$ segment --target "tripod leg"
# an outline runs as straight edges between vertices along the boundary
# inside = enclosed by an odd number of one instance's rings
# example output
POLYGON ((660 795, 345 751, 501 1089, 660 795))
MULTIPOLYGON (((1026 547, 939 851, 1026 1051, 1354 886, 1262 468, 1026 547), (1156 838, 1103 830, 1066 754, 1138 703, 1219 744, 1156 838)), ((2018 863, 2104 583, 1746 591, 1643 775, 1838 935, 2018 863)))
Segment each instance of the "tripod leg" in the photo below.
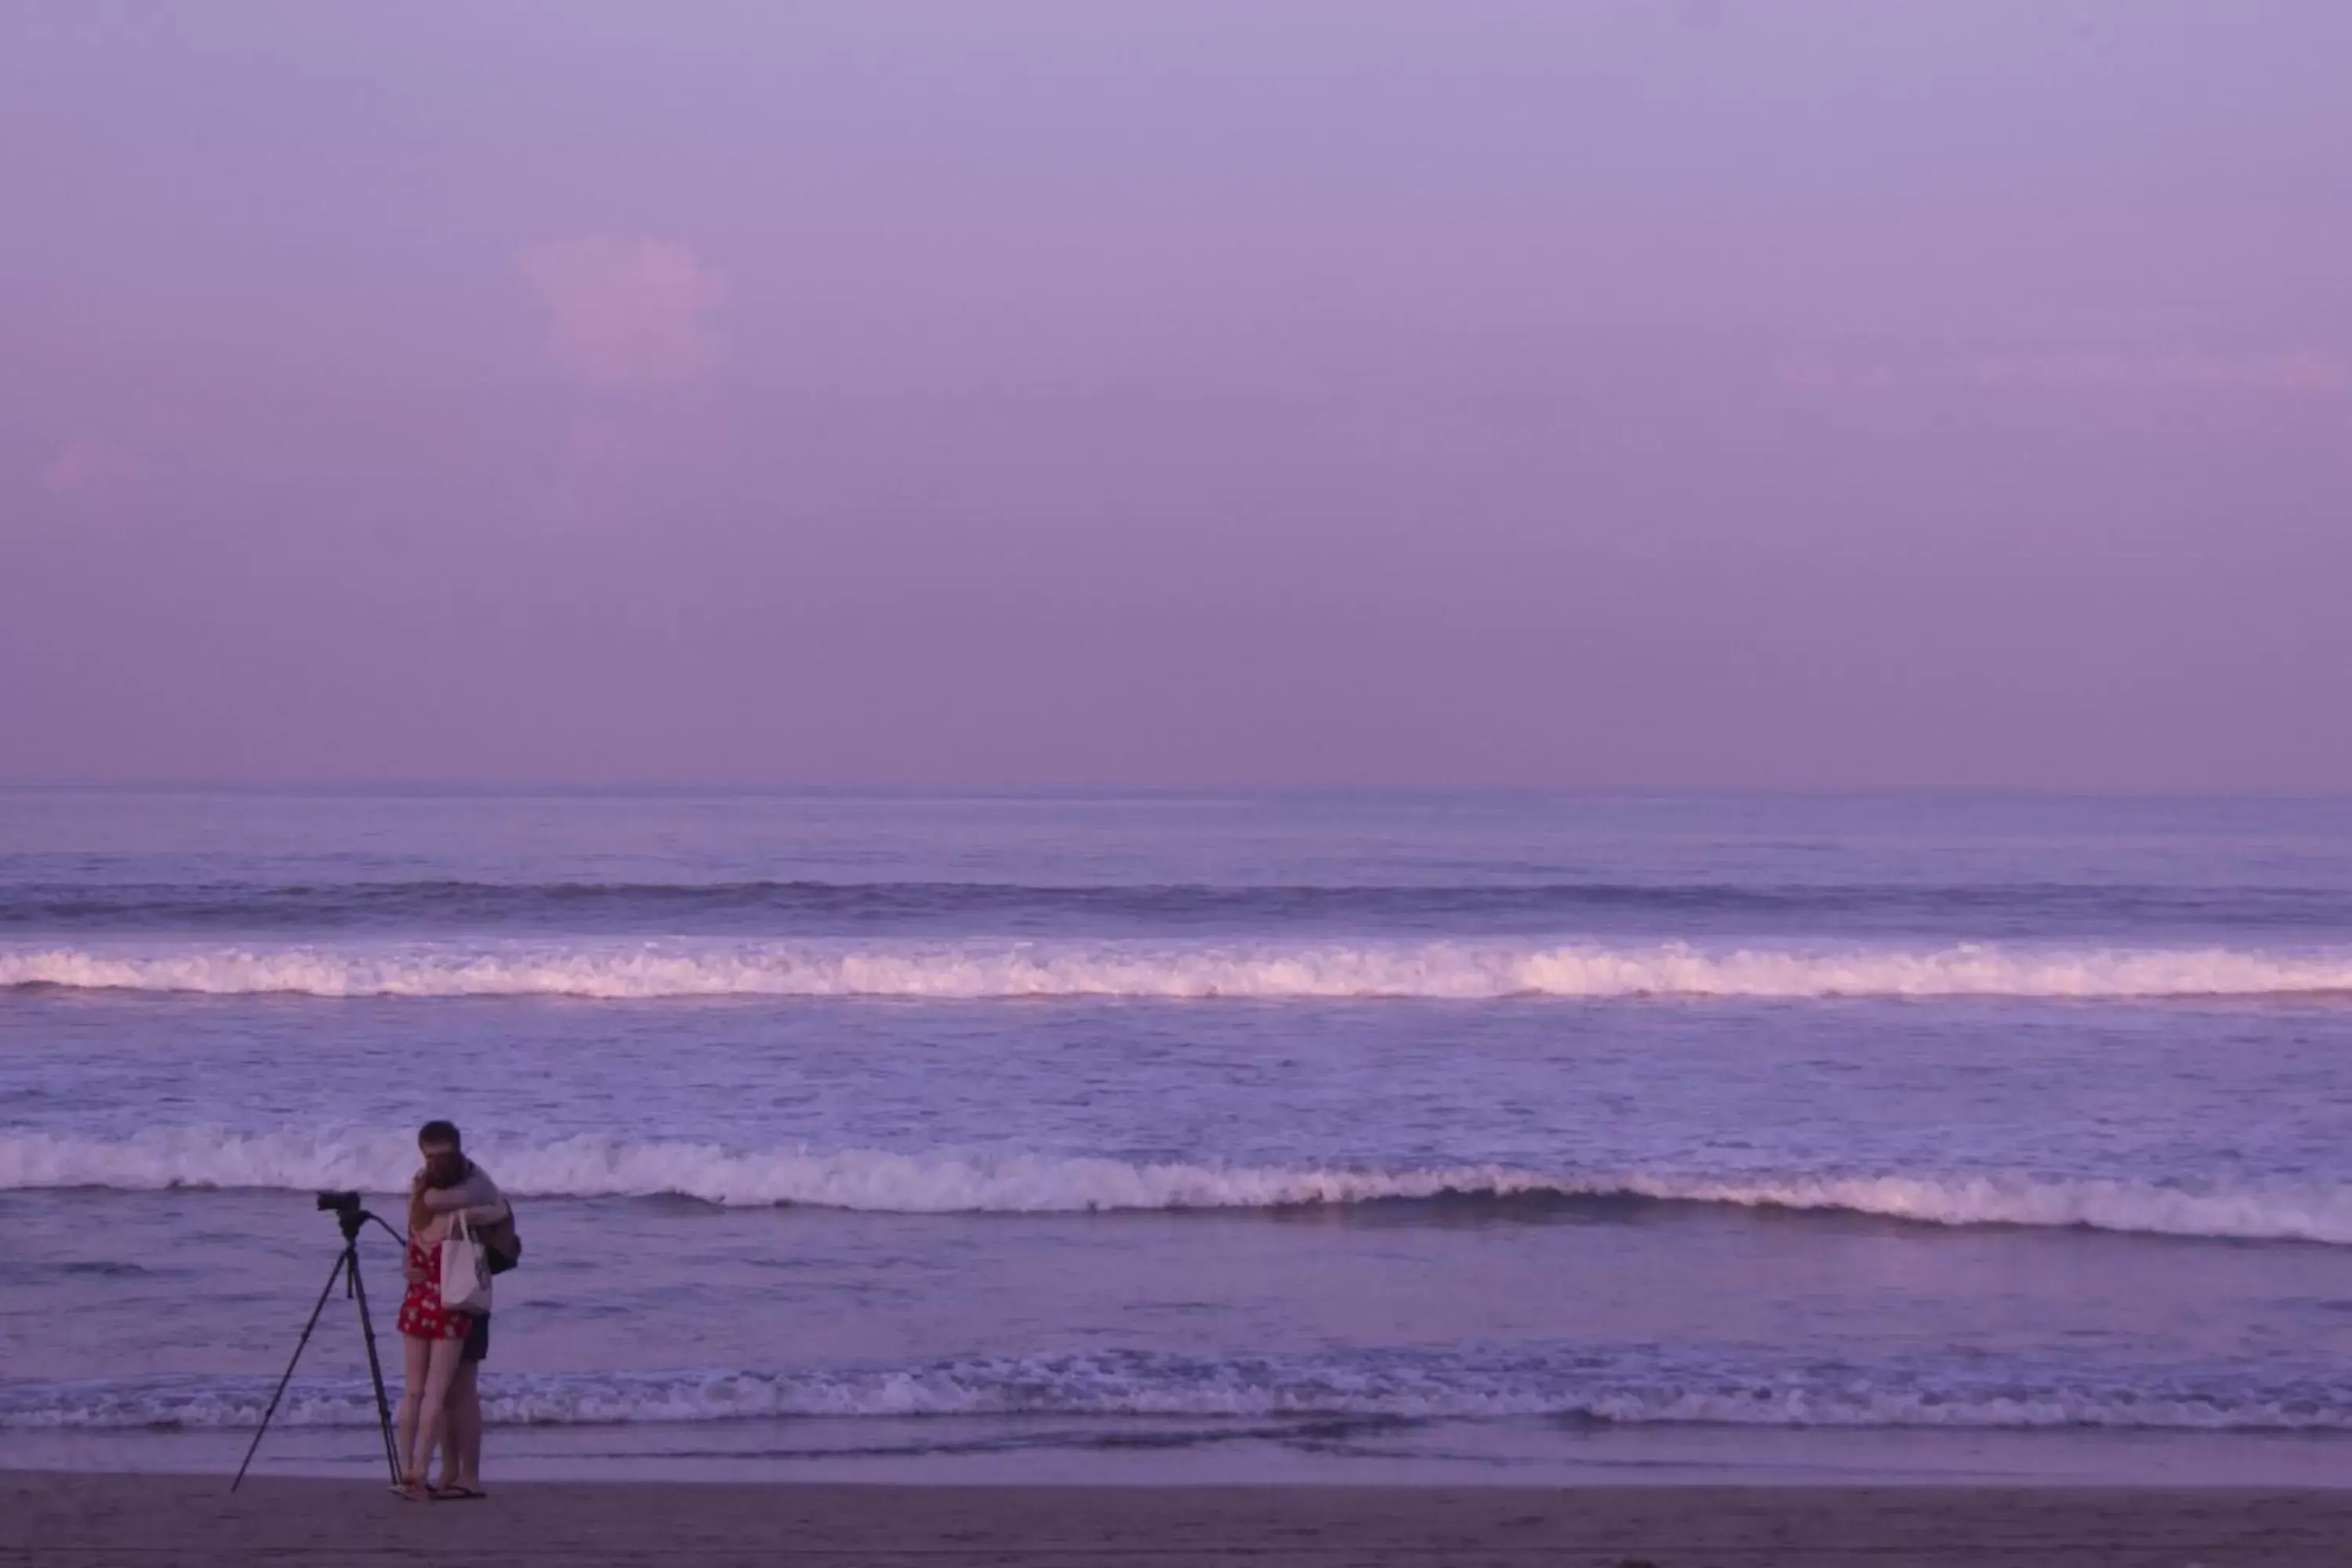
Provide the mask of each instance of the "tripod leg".
POLYGON ((392 1415, 354 1242, 350 1254, 350 1276, 352 1290, 357 1303, 391 1482, 396 1489, 403 1479, 403 1468, 394 1434, 392 1415))
POLYGON ((353 1249, 347 1247, 345 1255, 338 1258, 289 1360, 288 1367, 277 1387, 232 1485, 232 1492, 237 1489, 289 1384, 303 1350, 315 1329, 332 1289, 344 1274, 346 1260, 353 1249))

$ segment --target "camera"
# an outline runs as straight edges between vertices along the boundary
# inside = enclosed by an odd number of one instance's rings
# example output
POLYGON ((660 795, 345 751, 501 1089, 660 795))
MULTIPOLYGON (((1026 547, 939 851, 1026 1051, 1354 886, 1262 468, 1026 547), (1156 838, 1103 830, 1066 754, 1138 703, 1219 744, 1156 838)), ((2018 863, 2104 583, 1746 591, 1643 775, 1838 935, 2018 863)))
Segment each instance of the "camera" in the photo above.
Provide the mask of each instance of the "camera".
POLYGON ((320 1191, 315 1194, 316 1206, 320 1212, 332 1212, 341 1215, 356 1215, 362 1206, 362 1196, 357 1191, 320 1191))

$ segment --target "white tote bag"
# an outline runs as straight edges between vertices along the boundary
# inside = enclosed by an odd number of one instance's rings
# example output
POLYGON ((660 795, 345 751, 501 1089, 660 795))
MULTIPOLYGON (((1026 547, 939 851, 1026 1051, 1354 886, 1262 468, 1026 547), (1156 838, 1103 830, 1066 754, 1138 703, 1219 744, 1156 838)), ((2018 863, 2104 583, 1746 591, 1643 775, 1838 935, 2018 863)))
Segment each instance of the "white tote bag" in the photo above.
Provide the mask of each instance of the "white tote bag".
POLYGON ((491 1310, 492 1287, 486 1251, 461 1214, 455 1217, 451 1232, 439 1243, 440 1292, 444 1310, 485 1314, 491 1310))

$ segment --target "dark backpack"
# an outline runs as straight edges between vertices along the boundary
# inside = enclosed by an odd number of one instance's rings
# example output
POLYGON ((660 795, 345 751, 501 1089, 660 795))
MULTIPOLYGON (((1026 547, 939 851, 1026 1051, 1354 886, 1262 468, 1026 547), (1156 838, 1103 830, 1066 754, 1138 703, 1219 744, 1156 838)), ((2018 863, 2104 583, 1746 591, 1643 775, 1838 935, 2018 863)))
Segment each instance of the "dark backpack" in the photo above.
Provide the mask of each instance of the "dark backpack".
POLYGON ((509 1200, 506 1217, 489 1226, 481 1227, 478 1234, 483 1247, 486 1263, 489 1273, 494 1276, 512 1270, 520 1263, 522 1248, 512 1205, 509 1200))

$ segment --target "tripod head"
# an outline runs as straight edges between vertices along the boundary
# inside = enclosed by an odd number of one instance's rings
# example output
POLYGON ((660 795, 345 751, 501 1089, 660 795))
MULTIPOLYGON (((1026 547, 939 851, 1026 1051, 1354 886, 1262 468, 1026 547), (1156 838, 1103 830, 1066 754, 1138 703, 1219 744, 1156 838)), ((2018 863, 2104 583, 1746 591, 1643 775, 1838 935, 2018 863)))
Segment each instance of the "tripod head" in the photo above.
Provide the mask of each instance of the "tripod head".
POLYGON ((318 1211, 334 1213, 345 1242, 355 1244, 365 1224, 372 1221, 381 1226, 396 1240, 404 1240, 401 1234, 380 1217, 362 1206, 361 1195, 357 1191, 320 1191, 314 1195, 318 1211))

